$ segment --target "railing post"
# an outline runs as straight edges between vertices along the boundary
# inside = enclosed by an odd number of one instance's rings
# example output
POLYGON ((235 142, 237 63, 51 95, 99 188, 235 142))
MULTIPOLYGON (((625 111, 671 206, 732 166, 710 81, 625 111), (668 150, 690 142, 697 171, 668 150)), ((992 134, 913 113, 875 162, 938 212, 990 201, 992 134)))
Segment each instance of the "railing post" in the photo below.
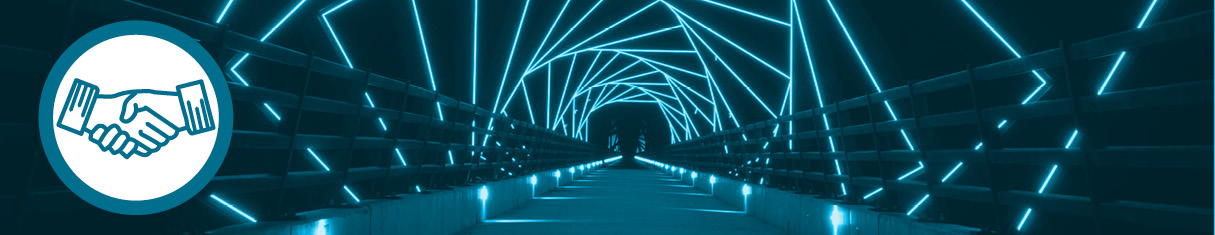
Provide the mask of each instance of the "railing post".
POLYGON ((361 86, 352 85, 349 90, 350 93, 347 101, 355 107, 349 114, 350 116, 344 118, 342 131, 350 141, 347 147, 347 152, 345 156, 344 166, 341 171, 342 175, 340 181, 340 186, 346 186, 351 166, 352 160, 355 157, 354 152, 354 147, 357 141, 359 132, 363 118, 362 116, 368 109, 363 107, 361 98, 367 91, 371 74, 371 71, 364 71, 364 79, 361 86))
MULTIPOLYGON (((865 107, 867 112, 869 124, 874 147, 874 151, 877 159, 878 173, 881 182, 882 188, 887 189, 889 188, 888 181, 888 175, 885 168, 886 163, 883 157, 881 146, 881 142, 878 136, 879 132, 876 126, 876 120, 873 113, 875 112, 872 106, 873 102, 871 97, 876 93, 865 94, 865 107)), ((896 195, 892 189, 888 194, 882 197, 885 205, 894 205, 896 195)), ((893 209, 884 206, 878 208, 885 209, 893 209)), ((855 198, 855 195, 850 197, 855 198)))
POLYGON ((1083 134, 1085 139, 1080 141, 1077 146, 1084 161, 1084 171, 1086 178, 1086 186, 1089 194, 1088 198, 1091 204, 1094 230, 1094 234, 1100 234, 1102 231, 1102 202, 1105 201, 1104 195, 1100 193, 1102 190, 1098 182, 1094 180, 1099 173, 1092 155, 1090 151, 1097 141, 1090 137, 1095 137, 1100 135, 1088 135, 1087 131, 1091 131, 1087 124, 1088 114, 1084 113, 1081 107, 1082 103, 1080 102, 1079 89, 1071 75, 1071 64, 1070 51, 1063 41, 1059 41, 1059 46, 1064 58, 1064 72, 1063 79, 1067 81, 1068 89, 1068 98, 1071 104, 1072 118, 1072 122, 1079 134, 1083 134))
MULTIPOLYGON (((907 83, 909 106, 911 107, 912 117, 915 126, 914 135, 916 140, 915 144, 919 144, 918 150, 914 150, 919 157, 921 162, 926 162, 928 148, 924 136, 923 138, 924 132, 921 126, 921 116, 916 99, 916 95, 914 87, 914 82, 908 81, 907 83)), ((935 199, 929 206, 931 210, 927 213, 935 214, 939 216, 935 218, 928 216, 919 217, 922 220, 926 220, 935 221, 940 219, 941 212, 939 204, 944 204, 943 200, 935 199)), ((941 182, 929 179, 925 179, 925 194, 931 194, 935 186, 941 182)), ((926 163, 923 172, 928 172, 935 167, 930 164, 926 163)))
MULTIPOLYGON (((292 119, 292 127, 289 134, 289 143, 286 147, 288 153, 283 166, 276 176, 280 177, 279 184, 276 194, 277 198, 270 209, 271 217, 284 220, 294 218, 295 214, 288 214, 284 207, 285 193, 293 160, 296 153, 295 147, 297 143, 298 133, 300 122, 303 112, 303 105, 310 85, 312 70, 312 66, 315 61, 315 57, 314 53, 309 53, 308 61, 304 69, 305 73, 304 78, 304 85, 298 96, 295 116, 292 119)), ((281 129, 283 125, 276 125, 277 129, 281 129)))
MULTIPOLYGON (((844 163, 841 171, 848 171, 848 174, 845 174, 847 178, 847 182, 843 188, 850 188, 854 189, 854 172, 851 171, 851 163, 848 149, 845 144, 844 137, 846 135, 845 130, 842 124, 840 104, 837 100, 834 105, 836 119, 837 121, 837 129, 839 130, 840 142, 840 148, 845 151, 842 151, 844 163)), ((841 195, 844 201, 851 204, 859 204, 860 202, 855 195, 841 195)), ((842 189, 841 194, 842 194, 848 190, 842 189)), ((833 159, 836 154, 833 154, 833 159)))
POLYGON ((999 132, 998 128, 990 129, 984 127, 983 122, 984 118, 982 114, 983 110, 978 102, 976 83, 977 79, 974 75, 974 68, 967 64, 967 72, 968 82, 971 93, 971 99, 976 120, 976 128, 980 136, 980 141, 985 144, 980 150, 983 152, 984 160, 983 164, 987 174, 987 180, 989 185, 991 200, 991 207, 993 215, 993 220, 988 228, 982 229, 991 229, 983 232, 996 233, 1010 233, 1006 226, 1003 212, 999 195, 1004 189, 996 181, 997 176, 992 159, 991 152, 995 149, 1002 148, 1002 144, 999 140, 999 132))
MULTIPOLYGON (((831 182, 829 179, 830 169, 832 165, 832 159, 834 156, 827 157, 830 155, 825 153, 829 147, 830 148, 832 138, 830 138, 830 129, 827 128, 829 124, 825 118, 821 130, 816 124, 815 129, 815 145, 820 163, 819 167, 822 179, 821 187, 817 193, 820 197, 826 197, 830 195, 831 182), (824 139, 823 135, 827 135, 828 146, 824 147, 822 143, 824 139)), ((815 114, 818 114, 815 116, 825 116, 826 110, 822 107, 813 109, 815 114)))
MULTIPOLYGON (((406 113, 405 110, 408 106, 408 102, 411 96, 408 92, 409 86, 407 82, 402 96, 401 103, 398 110, 396 120, 392 123, 395 128, 391 131, 392 135, 385 134, 387 137, 392 138, 392 146, 388 155, 393 156, 398 152, 402 132, 405 129, 402 124, 406 113)), ((381 196, 388 197, 393 197, 389 187, 391 180, 393 161, 387 160, 384 165, 385 169, 384 177, 381 181, 378 192, 381 192, 381 196)), ((405 160, 402 169, 408 169, 408 155, 402 153, 400 157, 405 160)), ((419 166, 423 164, 414 164, 419 166)), ((391 157, 386 158, 391 159, 391 157)))

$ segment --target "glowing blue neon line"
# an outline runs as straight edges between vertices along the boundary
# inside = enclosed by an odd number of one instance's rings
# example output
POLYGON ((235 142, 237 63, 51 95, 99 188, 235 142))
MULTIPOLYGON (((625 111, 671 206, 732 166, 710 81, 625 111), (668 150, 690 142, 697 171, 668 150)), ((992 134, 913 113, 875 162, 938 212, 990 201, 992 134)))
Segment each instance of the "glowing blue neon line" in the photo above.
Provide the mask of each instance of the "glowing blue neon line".
POLYGON ((529 68, 535 62, 536 58, 539 54, 539 52, 543 49, 553 30, 562 17, 568 6, 571 1, 567 0, 563 5, 561 9, 551 25, 544 38, 538 46, 532 57, 528 62, 529 68))
POLYGON ((833 158, 835 167, 838 176, 839 175, 843 175, 842 172, 842 168, 841 168, 839 163, 839 159, 834 159, 833 158))
POLYGON ((924 168, 923 162, 921 161, 917 163, 919 164, 919 166, 911 171, 899 177, 898 180, 902 180, 912 175, 917 172, 918 172, 924 168))
POLYGON ((250 54, 249 53, 245 53, 238 59, 237 60, 229 69, 236 78, 245 86, 249 86, 248 82, 245 80, 243 78, 236 70, 237 66, 238 68, 250 54))
POLYGON ((694 72, 671 65, 664 63, 652 60, 645 57, 621 51, 617 51, 617 52, 628 56, 633 57, 645 62, 650 63, 657 64, 669 68, 682 72, 699 77, 706 78, 708 77, 706 75, 698 74, 694 72))
POLYGON ((345 185, 343 185, 343 188, 346 193, 356 202, 354 203, 360 203, 361 201, 352 191, 350 188, 345 185))
POLYGON ((603 50, 623 52, 632 52, 653 53, 696 53, 696 50, 679 50, 657 49, 612 49, 594 49, 597 50, 603 50))
POLYGON ((756 13, 751 12, 744 10, 731 6, 723 4, 710 0, 702 0, 705 2, 709 3, 729 9, 735 11, 759 18, 788 27, 791 26, 790 23, 783 22, 778 20, 763 16, 756 13))
POLYGON ((1007 41, 986 21, 984 17, 979 14, 976 9, 975 9, 965 0, 960 0, 989 30, 1015 57, 1019 58, 1023 57, 1011 46, 1011 44, 1007 41))
POLYGON ((1148 8, 1143 15, 1140 20, 1136 27, 1138 30, 1138 28, 1142 28, 1144 24, 1150 15, 1150 14, 1154 8, 1154 7, 1157 2, 1157 0, 1153 0, 1150 4, 1148 8))
POLYGON ((739 45, 730 40, 726 37, 718 33, 714 30, 698 21, 696 19, 685 13, 676 9, 683 16, 697 25, 705 29, 716 36, 749 56, 753 59, 759 62, 783 77, 787 79, 791 79, 790 75, 785 73, 779 69, 765 61, 739 45))
POLYGON ((977 150, 979 150, 984 144, 981 142, 980 142, 972 149, 977 150))
POLYGON ((1028 218, 1032 212, 1032 208, 1028 208, 1021 219, 1017 226, 1017 230, 1019 231, 1022 230, 1023 226, 1028 218))
POLYGON ((602 48, 620 43, 634 40, 640 38, 660 33, 672 30, 678 28, 682 28, 682 25, 678 25, 674 26, 668 27, 665 28, 649 32, 637 35, 622 39, 599 45, 590 47, 584 50, 589 50, 602 49, 602 48))
POLYGON ((1078 129, 1075 129, 1071 135, 1065 146, 1065 149, 1070 149, 1070 147, 1073 143, 1078 134, 1078 129))
MULTIPOLYGON (((598 59, 602 52, 596 54, 596 58, 588 68, 587 72, 575 87, 575 94, 571 95, 570 99, 565 107, 564 111, 559 111, 559 114, 562 115, 572 109, 576 106, 574 99, 579 96, 585 87, 583 86, 589 84, 586 76, 590 74, 589 73, 593 68, 598 59)), ((599 74, 606 70, 607 66, 611 65, 614 60, 621 54, 616 53, 606 64, 602 65, 598 71, 592 76, 590 78, 591 81, 595 80, 599 74)), ((571 112, 571 125, 573 121, 573 115, 571 112)), ((561 120, 557 121, 561 123, 561 120)))
POLYGON ((612 85, 620 85, 641 86, 670 86, 670 84, 666 83, 662 83, 642 82, 613 82, 612 85))
POLYGON ((1021 104, 1026 104, 1036 96, 1037 96, 1039 91, 1044 88, 1047 84, 1046 80, 1039 74, 1037 70, 1031 71, 1031 72, 1041 83, 1032 93, 1023 100, 1021 104))
POLYGON ((899 130, 902 136, 910 150, 915 151, 915 148, 910 141, 909 137, 908 136, 904 129, 901 129, 899 130))
POLYGON ((1052 178, 1057 169, 1058 165, 1059 164, 1053 164, 1051 169, 1038 191, 1039 194, 1042 194, 1051 181, 1052 178))
MULTIPOLYGON (((571 33, 579 26, 581 22, 589 16, 589 15, 604 1, 600 0, 594 5, 581 17, 579 19, 575 24, 568 29, 566 33, 561 36, 545 53, 539 57, 542 62, 544 57, 545 58, 571 33)), ((538 65, 532 64, 528 65, 529 70, 537 66, 538 65)))
POLYGON ((251 222, 255 223, 259 222, 257 220, 252 217, 236 207, 217 196, 211 193, 210 198, 222 204, 228 208, 251 222))
POLYGON ((997 126, 997 128, 1001 128, 1009 121, 1007 120, 1002 120, 997 126))
POLYGON ((633 86, 640 90, 650 93, 656 94, 663 97, 669 98, 674 100, 678 100, 680 99, 674 96, 668 95, 667 94, 655 91, 641 87, 633 86))
MULTIPOLYGON (((552 124, 551 130, 556 130, 558 124, 564 121, 563 114, 564 108, 569 106, 560 105, 565 102, 566 95, 568 91, 570 80, 572 80, 572 72, 577 58, 576 56, 571 59, 571 68, 567 72, 567 76, 564 83, 561 96, 558 103, 557 112, 556 117, 558 117, 552 124)), ((595 59, 593 60, 586 73, 584 73, 584 80, 586 74, 588 74, 601 53, 597 53, 595 59)))
POLYGON ((877 188, 877 189, 865 195, 862 199, 867 199, 884 190, 884 188, 877 188))
POLYGON ((614 101, 614 103, 657 103, 657 101, 653 100, 617 100, 619 101, 614 101))
POLYGON ((221 11, 219 15, 215 21, 216 24, 219 24, 221 22, 231 6, 235 0, 228 0, 224 7, 221 11))
MULTIPOLYGON (((720 96, 721 100, 726 108, 728 115, 735 127, 739 127, 741 126, 733 112, 731 107, 727 99, 723 96, 720 96)), ((716 84, 716 79, 710 79, 710 83, 716 92, 715 94, 724 94, 716 84)), ((728 71, 738 80, 738 77, 729 67, 724 61, 719 60, 728 71)), ((696 34, 694 30, 689 30, 701 43, 706 45, 703 39, 696 34)), ((719 58, 711 48, 712 47, 705 47, 713 54, 715 58, 719 58)), ((757 99, 761 105, 766 108, 766 104, 757 99)), ((772 114, 769 108, 769 114, 772 114)), ((752 97, 756 97, 753 93, 752 97)), ((744 88, 746 85, 744 82, 744 88)))
POLYGON ((263 42, 267 39, 289 18, 298 10, 298 8, 302 6, 307 0, 301 0, 282 18, 278 22, 261 38, 258 40, 263 42))
MULTIPOLYGON (((777 116, 759 96, 736 74, 724 60, 724 58, 718 56, 712 48, 713 47, 706 47, 709 51, 731 74, 748 92, 773 118, 776 118, 777 116)), ((727 110, 735 124, 735 126, 739 126, 730 106, 724 97, 722 97, 723 102, 726 104, 727 110)), ((704 45, 708 45, 703 38, 698 35, 695 30, 688 30, 704 45)), ((722 93, 719 87, 714 86, 718 93, 722 93)), ((680 12, 681 15, 688 17, 687 15, 680 12)), ((680 10, 672 8, 675 12, 680 10)))
POLYGON ((320 166, 326 171, 330 171, 330 169, 320 158, 310 147, 305 149, 307 150, 307 151, 320 166))
MULTIPOLYGON (((624 78, 609 82, 600 83, 592 86, 593 87, 601 87, 607 85, 623 85, 626 83, 622 83, 625 81, 653 74, 658 73, 658 71, 652 71, 648 72, 624 78)), ((661 83, 657 83, 660 85, 667 85, 669 84, 661 83)))
POLYGON ((403 166, 408 166, 403 155, 400 151, 399 148, 394 148, 394 152, 396 156, 402 165, 403 166))
POLYGON ((714 102, 709 98, 704 96, 698 92, 697 92, 692 88, 681 82, 680 82, 676 79, 668 79, 672 82, 680 86, 689 91, 698 97, 707 102, 714 102))
MULTIPOLYGON (((985 19, 966 0, 960 0, 989 30, 1016 58, 1022 58, 1022 56, 1013 48, 1009 42, 1002 37, 985 19)), ((1025 104, 1037 96, 1039 91, 1047 85, 1047 81, 1043 77, 1036 69, 1030 72, 1042 83, 1021 102, 1021 104, 1025 104)))
MULTIPOLYGON (((278 19, 278 23, 262 36, 259 41, 264 41, 272 35, 275 34, 275 30, 290 18, 307 0, 300 0, 289 12, 280 19, 278 19)), ((248 51, 244 54, 227 70, 232 72, 233 77, 236 77, 244 86, 249 86, 249 82, 245 82, 244 78, 240 73, 236 71, 236 68, 241 66, 245 59, 249 57, 248 51)), ((272 116, 275 116, 276 121, 282 121, 282 117, 270 107, 269 103, 264 103, 260 104, 266 107, 266 111, 269 111, 272 116)), ((232 5, 232 2, 228 0, 228 5, 232 5)), ((216 19, 216 23, 219 23, 219 19, 216 19)), ((225 6, 225 13, 227 10, 227 6, 225 6)), ((221 20, 222 18, 222 12, 221 14, 221 20)))
POLYGON ((860 52, 858 46, 856 45, 849 32, 833 4, 830 0, 826 0, 831 10, 853 50, 864 69, 868 77, 879 93, 883 90, 881 88, 878 84, 875 77, 872 73, 866 61, 860 52))
MULTIPOLYGON (((691 98, 684 90, 676 86, 672 86, 672 90, 677 92, 677 96, 681 95, 685 97, 688 101, 694 108, 707 122, 712 123, 712 119, 706 115, 706 114, 691 98)), ((668 85, 672 83, 679 84, 677 85, 682 85, 690 91, 705 100, 705 98, 690 88, 688 88, 677 80, 670 76, 663 73, 668 85)), ((657 71, 657 68, 650 65, 653 69, 654 67, 657 71)), ((699 137, 699 130, 696 135, 699 137)), ((706 99, 707 102, 712 102, 710 101, 706 99)), ((692 126, 695 127, 695 125, 692 126)))
MULTIPOLYGON (((634 12, 622 19, 603 29, 597 33, 587 38, 581 42, 562 52, 557 55, 564 55, 577 48, 583 44, 595 38, 605 32, 613 28, 619 24, 644 11, 660 1, 655 1, 634 12)), ((540 64, 545 64, 549 62, 545 62, 540 64)), ((610 45, 609 43, 604 45, 610 45)))
POLYGON ((382 117, 377 117, 377 119, 383 130, 387 131, 387 126, 382 117))
POLYGON ((353 69, 353 65, 344 48, 341 42, 338 38, 329 21, 327 18, 328 14, 333 12, 349 3, 354 0, 347 0, 340 3, 332 8, 322 13, 320 17, 326 29, 332 38, 343 58, 350 68, 353 69))
POLYGON ((1098 91, 1097 90, 1097 95, 1101 95, 1105 89, 1112 77, 1114 75, 1123 59, 1126 53, 1126 51, 1122 51, 1117 58, 1114 65, 1111 68, 1109 72, 1102 83, 1098 91))
MULTIPOLYGON (((429 57, 426 40, 425 39, 424 32, 420 18, 420 14, 417 10, 416 4, 416 0, 411 0, 411 7, 412 7, 420 41, 424 57, 427 67, 427 71, 432 91, 438 93, 437 86, 436 82, 434 78, 433 71, 429 57)), ((440 103, 436 101, 435 104, 438 116, 440 121, 444 120, 443 112, 440 103)))
POLYGON ((639 38, 649 36, 655 34, 665 32, 677 28, 681 28, 683 25, 678 25, 676 26, 670 27, 650 32, 611 42, 591 47, 573 52, 569 52, 569 50, 535 67, 531 68, 525 72, 525 75, 533 72, 543 66, 549 64, 553 61, 562 57, 568 56, 587 51, 602 50, 602 47, 608 46, 616 44, 633 40, 639 38))
POLYGON ((263 103, 263 106, 274 116, 276 120, 281 120, 281 116, 271 108, 268 104, 269 103, 263 103))
POLYGON ((370 99, 369 93, 365 92, 364 95, 368 103, 371 108, 375 108, 376 107, 374 103, 371 98, 370 99))
MULTIPOLYGON (((263 42, 269 37, 288 19, 292 16, 299 7, 308 0, 301 0, 285 15, 264 35, 258 41, 263 42)), ((229 70, 244 86, 249 86, 248 82, 235 70, 242 64, 244 60, 248 58, 249 53, 244 53, 229 70)), ((263 106, 278 120, 281 120, 281 117, 267 104, 263 102, 263 106)))
POLYGON ((545 88, 547 92, 546 96, 545 117, 545 128, 548 128, 551 122, 551 118, 550 118, 552 114, 551 105, 552 104, 551 100, 552 90, 551 92, 552 82, 552 68, 550 65, 547 70, 547 80, 545 88))
POLYGON ((955 167, 951 169, 947 175, 941 179, 942 184, 943 183, 947 181, 958 169, 963 166, 963 162, 959 161, 955 166, 955 167))
MULTIPOLYGON (((495 113, 499 112, 498 108, 501 97, 502 92, 504 89, 507 77, 508 77, 511 66, 510 66, 513 61, 513 59, 523 24, 525 21, 528 9, 530 4, 530 0, 527 0, 523 9, 513 42, 511 48, 506 65, 504 66, 504 70, 493 108, 493 112, 495 113)), ((488 126, 493 126, 493 120, 492 118, 488 126)), ((485 137, 488 138, 488 135, 485 137)))
POLYGON ((534 126, 535 123, 535 118, 534 113, 528 92, 528 89, 526 85, 525 79, 521 79, 520 81, 522 85, 523 94, 526 104, 529 115, 529 119, 534 126))
MULTIPOLYGON (((471 103, 475 105, 477 102, 477 73, 478 69, 477 64, 478 33, 479 9, 479 0, 474 0, 473 19, 473 26, 472 49, 472 60, 470 70, 472 79, 471 88, 471 103)), ((475 144, 475 138, 472 139, 474 146, 475 144)), ((475 123, 475 117, 474 120, 475 123)))
POLYGON ((835 146, 834 143, 833 138, 832 136, 828 136, 828 139, 832 152, 836 152, 837 151, 835 146))
POLYGON ((925 195, 905 214, 909 216, 917 210, 919 206, 923 203, 928 199, 930 195, 929 194, 925 194, 925 195))
MULTIPOLYGON (((898 119, 897 115, 896 115, 888 101, 889 100, 883 100, 883 103, 885 107, 888 111, 892 118, 892 119, 897 121, 898 119)), ((880 93, 880 90, 879 91, 880 93)))
MULTIPOLYGON (((1105 78, 1096 94, 1101 96, 1112 77, 1116 72, 1126 53, 1126 51, 1122 51, 1119 55, 1114 64, 1105 78)), ((1157 1, 1153 0, 1144 14, 1141 18, 1135 29, 1140 29, 1146 21, 1152 12, 1157 1)))
MULTIPOLYGON (((684 104, 683 99, 678 99, 678 97, 680 94, 677 90, 675 86, 670 86, 669 82, 672 78, 664 72, 663 74, 665 79, 668 81, 668 89, 670 89, 673 95, 677 97, 676 101, 679 103, 680 107, 684 114, 685 122, 692 128, 692 132, 685 132, 685 138, 689 139, 693 138, 691 134, 695 134, 699 138, 699 131, 696 127, 691 118, 690 115, 687 115, 688 112, 684 104)), ((662 72, 661 71, 648 62, 645 63, 656 71, 662 72)), ((696 110, 700 111, 698 108, 696 110)))
POLYGON ((847 189, 844 183, 841 182, 840 185, 842 194, 840 195, 847 195, 848 193, 847 194, 847 189))
MULTIPOLYGON (((691 91, 713 105, 713 118, 709 121, 713 131, 722 130, 720 119, 720 114, 716 100, 716 94, 712 88, 714 79, 711 72, 708 68, 708 64, 704 60, 703 56, 689 32, 690 30, 687 25, 673 8, 668 3, 664 2, 664 5, 667 5, 670 11, 677 16, 676 18, 683 27, 683 32, 690 45, 696 54, 698 59, 701 63, 705 75, 710 96, 710 98, 705 98, 705 97, 688 86, 677 80, 674 80, 675 82, 691 91)), ((724 146, 722 146, 727 154, 729 149, 724 146)))
MULTIPOLYGON (((624 72, 643 61, 639 60, 623 68, 603 79, 603 81, 607 81, 624 72)), ((581 89, 581 88, 573 95, 576 97, 588 93, 592 89, 581 89)), ((596 76, 590 79, 589 81, 593 81, 598 77, 596 76)), ((589 87, 592 88, 596 87, 598 86, 592 85, 589 87)), ((597 82, 596 85, 604 83, 602 82, 597 82)), ((588 86, 591 83, 587 83, 588 86)), ((599 71, 602 72, 602 70, 599 71)))
MULTIPOLYGON (((877 83, 875 75, 873 74, 866 61, 852 37, 841 17, 831 1, 827 0, 828 5, 832 11, 833 15, 849 43, 866 73, 867 76, 871 81, 877 92, 882 92, 882 87, 877 83)), ((914 152, 915 148, 904 130, 900 128, 900 132, 909 149, 914 152)), ((892 119, 897 121, 898 119, 888 101, 883 100, 884 105, 890 114, 892 119)))

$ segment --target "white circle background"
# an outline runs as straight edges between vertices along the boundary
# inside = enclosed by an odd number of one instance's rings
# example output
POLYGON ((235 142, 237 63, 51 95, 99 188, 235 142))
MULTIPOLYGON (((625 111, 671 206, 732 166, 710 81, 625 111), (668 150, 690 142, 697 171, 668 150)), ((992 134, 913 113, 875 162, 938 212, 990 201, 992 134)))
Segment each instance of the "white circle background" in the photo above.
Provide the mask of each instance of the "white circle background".
MULTIPOLYGON (((103 151, 86 136, 78 135, 57 127, 53 128, 58 147, 67 165, 88 186, 105 195, 122 200, 135 201, 154 199, 171 193, 183 186, 195 176, 207 161, 217 140, 219 126, 226 124, 218 122, 219 112, 212 115, 216 130, 191 136, 183 130, 157 152, 147 157, 133 155, 128 159, 103 151)), ((77 78, 98 86, 100 94, 113 94, 124 90, 147 89, 166 91, 176 91, 176 85, 202 79, 212 111, 221 111, 213 86, 202 67, 186 51, 163 39, 144 35, 128 35, 113 38, 96 45, 86 51, 73 63, 58 86, 52 111, 57 122, 72 83, 77 78)), ((119 111, 94 109, 93 115, 118 115, 119 111)), ((182 112, 179 110, 155 110, 159 112, 182 112)))

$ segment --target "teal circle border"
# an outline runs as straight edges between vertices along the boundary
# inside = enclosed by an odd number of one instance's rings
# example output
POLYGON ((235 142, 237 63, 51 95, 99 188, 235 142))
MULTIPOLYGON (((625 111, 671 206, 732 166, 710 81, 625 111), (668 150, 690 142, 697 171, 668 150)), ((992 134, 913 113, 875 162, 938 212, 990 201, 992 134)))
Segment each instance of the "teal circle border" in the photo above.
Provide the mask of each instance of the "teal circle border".
POLYGON ((55 62, 44 85, 39 103, 38 118, 38 128, 44 152, 50 164, 57 175, 72 192, 90 204, 104 210, 124 215, 142 215, 158 213, 174 208, 195 196, 208 184, 221 166, 230 145, 233 121, 231 96, 226 80, 214 58, 197 42, 185 33, 166 25, 148 21, 133 20, 113 23, 95 29, 87 33, 70 45, 55 62), (81 55, 94 46, 110 39, 128 35, 144 35, 159 38, 169 42, 184 50, 193 57, 206 73, 217 99, 219 124, 217 126, 218 135, 210 155, 204 165, 194 177, 184 185, 171 193, 157 198, 139 201, 133 201, 114 198, 101 193, 85 184, 70 168, 65 161, 55 138, 53 112, 54 100, 59 86, 69 68, 81 55))

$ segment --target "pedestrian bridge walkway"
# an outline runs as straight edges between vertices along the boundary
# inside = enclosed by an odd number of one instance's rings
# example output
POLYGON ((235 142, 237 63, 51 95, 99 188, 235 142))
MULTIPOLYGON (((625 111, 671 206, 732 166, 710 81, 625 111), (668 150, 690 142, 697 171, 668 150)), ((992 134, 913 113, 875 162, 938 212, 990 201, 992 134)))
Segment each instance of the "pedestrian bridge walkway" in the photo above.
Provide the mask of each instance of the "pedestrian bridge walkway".
POLYGON ((676 177, 642 165, 635 161, 622 161, 615 165, 605 167, 542 194, 536 195, 535 199, 519 205, 515 208, 468 229, 463 234, 525 234, 529 233, 552 234, 777 234, 784 233, 776 227, 746 214, 742 210, 726 203, 676 177))

